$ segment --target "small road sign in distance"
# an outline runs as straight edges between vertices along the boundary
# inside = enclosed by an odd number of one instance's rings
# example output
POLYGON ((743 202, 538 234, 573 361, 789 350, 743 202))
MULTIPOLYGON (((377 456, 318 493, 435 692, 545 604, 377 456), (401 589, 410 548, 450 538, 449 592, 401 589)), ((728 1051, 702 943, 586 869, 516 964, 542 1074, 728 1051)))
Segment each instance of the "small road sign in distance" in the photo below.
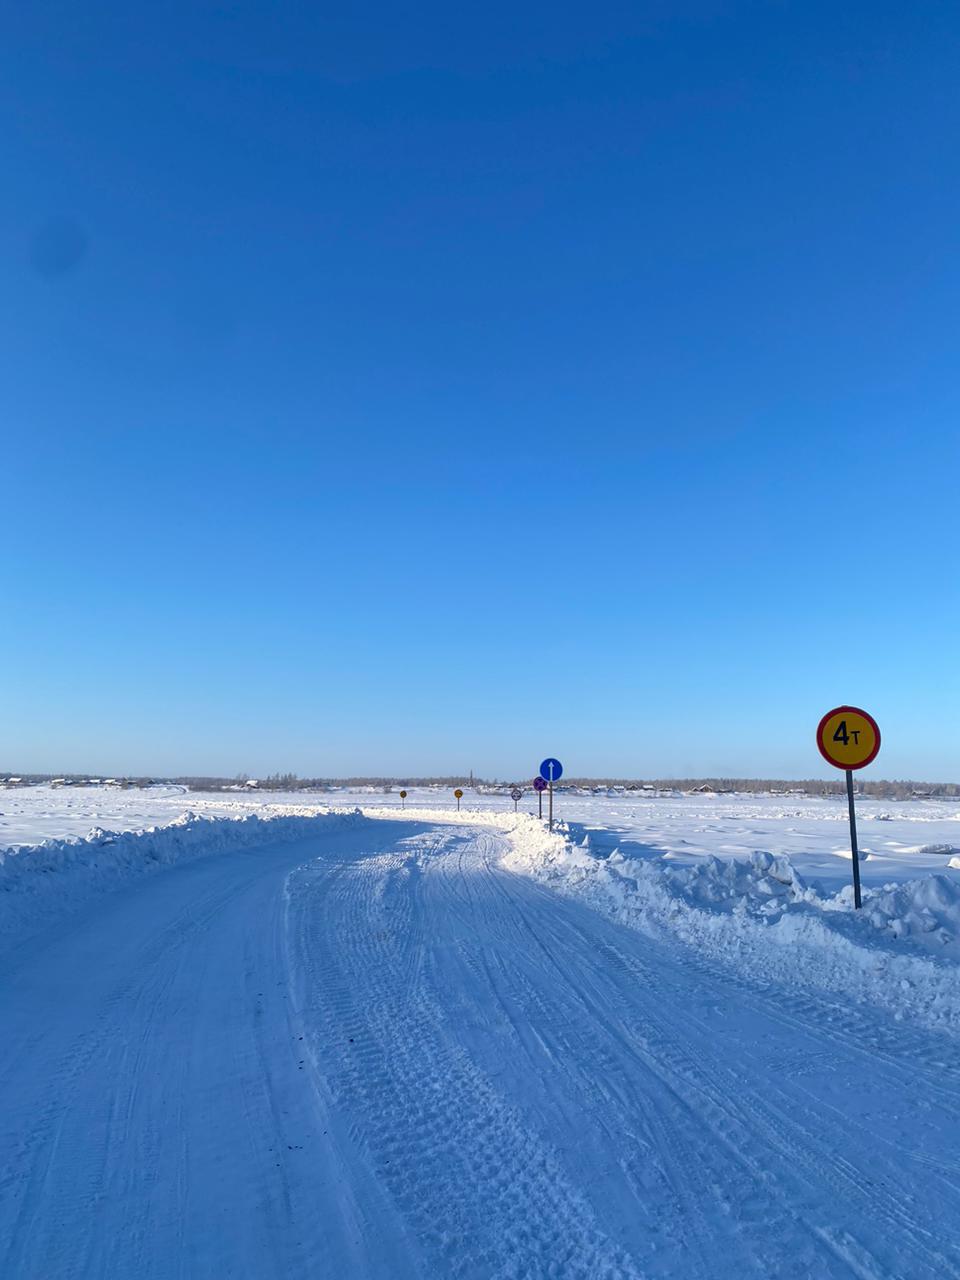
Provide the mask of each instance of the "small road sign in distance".
POLYGON ((522 791, 518 788, 514 787, 511 792, 511 798, 515 801, 519 801, 522 797, 522 791))
POLYGON ((563 771, 563 767, 559 760, 552 758, 547 758, 540 764, 540 775, 549 783, 558 781, 562 775, 563 771))
POLYGON ((533 787, 537 792, 541 793, 547 789, 548 783, 543 777, 539 776, 533 780, 533 787))
POLYGON ((879 727, 873 717, 861 709, 850 706, 840 706, 826 713, 820 721, 817 731, 817 744, 822 756, 834 767, 845 770, 856 770, 869 765, 876 757, 880 749, 881 739, 879 727))

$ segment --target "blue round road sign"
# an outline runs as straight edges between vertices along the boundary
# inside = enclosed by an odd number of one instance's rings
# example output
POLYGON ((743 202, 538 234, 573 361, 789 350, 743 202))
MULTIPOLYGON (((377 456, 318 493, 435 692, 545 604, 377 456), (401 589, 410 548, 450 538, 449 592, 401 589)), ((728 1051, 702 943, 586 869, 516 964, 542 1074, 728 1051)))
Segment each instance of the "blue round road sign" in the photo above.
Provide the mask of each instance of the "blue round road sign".
POLYGON ((555 782, 562 776, 563 768, 559 760, 552 758, 547 758, 540 764, 540 776, 544 778, 547 782, 555 782))
POLYGON ((548 783, 541 777, 539 776, 533 780, 533 787, 537 792, 541 793, 546 790, 548 783))

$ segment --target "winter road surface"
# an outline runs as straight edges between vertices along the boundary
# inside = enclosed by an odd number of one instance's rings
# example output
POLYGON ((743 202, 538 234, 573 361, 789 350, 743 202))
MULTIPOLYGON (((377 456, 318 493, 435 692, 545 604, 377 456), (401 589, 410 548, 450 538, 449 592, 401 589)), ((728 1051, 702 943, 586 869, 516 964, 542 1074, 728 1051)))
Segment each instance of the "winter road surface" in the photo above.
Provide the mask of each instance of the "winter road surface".
POLYGON ((190 861, 104 896, 0 963, 0 1274, 6 1279, 209 1277, 471 1277, 844 1277, 921 1279, 960 1276, 960 1067, 953 1045, 830 998, 801 999, 700 964, 689 952, 654 942, 498 866, 507 837, 491 828, 380 820, 333 828, 312 840, 190 861))

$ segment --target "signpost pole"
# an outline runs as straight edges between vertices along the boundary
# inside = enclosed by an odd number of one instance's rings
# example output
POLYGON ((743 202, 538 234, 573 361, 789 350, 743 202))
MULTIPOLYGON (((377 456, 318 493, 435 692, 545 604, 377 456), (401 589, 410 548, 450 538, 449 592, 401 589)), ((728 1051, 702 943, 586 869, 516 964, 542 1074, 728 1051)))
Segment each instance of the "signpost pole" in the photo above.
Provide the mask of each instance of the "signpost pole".
POLYGON ((552 833, 553 821, 553 790, 552 769, 551 772, 551 778, 549 781, 549 817, 548 828, 552 833))
POLYGON ((543 796, 542 790, 538 790, 539 817, 542 821, 542 794, 543 796))
POLYGON ((848 801, 853 871, 853 880, 855 909, 861 909, 861 894, 859 860, 853 785, 853 773, 851 769, 846 769, 846 785, 848 801))

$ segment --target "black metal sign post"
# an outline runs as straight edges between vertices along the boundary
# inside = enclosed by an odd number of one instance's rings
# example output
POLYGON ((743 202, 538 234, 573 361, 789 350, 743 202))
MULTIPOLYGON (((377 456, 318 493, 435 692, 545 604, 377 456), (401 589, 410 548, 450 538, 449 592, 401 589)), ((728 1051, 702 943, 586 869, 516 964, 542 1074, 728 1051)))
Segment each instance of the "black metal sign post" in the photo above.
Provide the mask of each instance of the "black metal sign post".
POLYGON ((852 770, 846 769, 846 782, 849 816, 852 858, 853 862, 853 881, 855 909, 861 909, 861 892, 859 858, 852 770))

